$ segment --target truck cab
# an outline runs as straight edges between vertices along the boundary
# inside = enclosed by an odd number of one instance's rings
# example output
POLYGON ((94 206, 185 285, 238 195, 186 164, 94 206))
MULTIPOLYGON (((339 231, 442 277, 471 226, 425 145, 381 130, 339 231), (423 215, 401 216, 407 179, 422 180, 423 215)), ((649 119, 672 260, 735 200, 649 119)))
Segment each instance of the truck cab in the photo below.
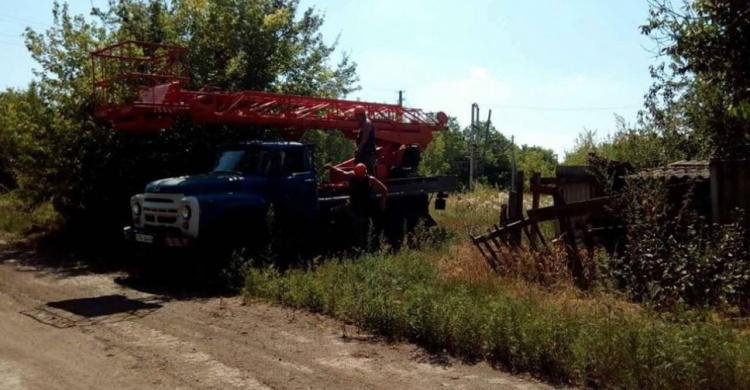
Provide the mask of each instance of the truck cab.
POLYGON ((279 220, 293 223, 297 227, 314 227, 319 221, 318 183, 313 162, 313 146, 294 142, 249 142, 220 147, 213 171, 209 173, 156 180, 147 184, 144 193, 131 197, 132 225, 124 229, 125 238, 138 243, 174 247, 186 247, 200 240, 228 239, 233 236, 244 235, 250 240, 254 231, 265 227, 265 219, 271 209, 279 220))

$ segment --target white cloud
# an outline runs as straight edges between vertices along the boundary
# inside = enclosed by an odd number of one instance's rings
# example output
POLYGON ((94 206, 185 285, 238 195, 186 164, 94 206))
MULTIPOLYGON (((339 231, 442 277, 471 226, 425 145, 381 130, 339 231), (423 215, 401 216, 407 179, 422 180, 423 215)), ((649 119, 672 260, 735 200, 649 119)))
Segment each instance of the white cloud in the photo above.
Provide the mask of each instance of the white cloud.
POLYGON ((482 107, 482 102, 493 102, 497 104, 506 104, 512 96, 513 91, 510 84, 496 78, 484 67, 473 67, 468 70, 468 74, 458 79, 439 81, 428 85, 412 93, 409 105, 421 108, 426 111, 444 111, 450 116, 456 116, 462 125, 469 125, 471 113, 471 104, 477 102, 480 106, 480 115, 485 119, 487 114, 486 107, 482 107))

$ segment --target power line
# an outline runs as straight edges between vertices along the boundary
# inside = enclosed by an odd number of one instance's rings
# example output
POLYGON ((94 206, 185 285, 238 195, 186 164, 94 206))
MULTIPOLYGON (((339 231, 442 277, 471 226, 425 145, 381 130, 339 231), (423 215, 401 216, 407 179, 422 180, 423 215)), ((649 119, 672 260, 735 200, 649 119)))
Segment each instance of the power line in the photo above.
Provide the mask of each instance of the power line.
POLYGON ((382 92, 391 92, 395 89, 391 88, 377 87, 363 87, 362 89, 364 90, 382 92))
POLYGON ((537 111, 569 111, 573 112, 590 111, 603 111, 624 110, 639 109, 643 106, 621 106, 599 107, 556 107, 546 106, 548 107, 540 106, 513 106, 489 104, 488 105, 495 109, 506 110, 514 110, 537 111))
POLYGON ((11 15, 5 14, 0 14, 0 18, 6 19, 7 21, 14 22, 18 24, 22 24, 23 23, 41 26, 44 27, 53 27, 52 25, 44 23, 37 22, 30 20, 22 18, 19 18, 11 15))
POLYGON ((26 46, 19 45, 18 43, 8 42, 4 41, 0 41, 0 44, 4 45, 17 47, 20 48, 26 48, 26 46))
POLYGON ((9 20, 3 20, 1 17, 0 20, 0 24, 4 23, 8 23, 24 27, 29 27, 29 24, 15 21, 9 20))
POLYGON ((0 36, 10 37, 15 38, 23 38, 23 35, 21 34, 12 34, 0 32, 0 36))

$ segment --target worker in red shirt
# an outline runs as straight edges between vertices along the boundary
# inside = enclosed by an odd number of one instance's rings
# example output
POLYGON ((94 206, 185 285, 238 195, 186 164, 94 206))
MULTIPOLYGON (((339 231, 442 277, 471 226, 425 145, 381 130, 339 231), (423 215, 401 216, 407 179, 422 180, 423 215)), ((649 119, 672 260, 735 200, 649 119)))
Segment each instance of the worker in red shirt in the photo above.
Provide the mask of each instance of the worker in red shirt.
POLYGON ((355 153, 355 163, 360 163, 364 164, 369 174, 374 175, 375 173, 376 154, 375 131, 373 123, 367 118, 366 111, 363 106, 356 106, 354 109, 354 116, 360 126, 357 138, 357 147, 355 153))
POLYGON ((344 171, 334 166, 327 164, 326 166, 341 173, 349 178, 348 187, 349 196, 348 213, 353 223, 355 238, 355 245, 360 248, 364 248, 367 243, 368 234, 372 225, 370 203, 373 188, 380 195, 379 202, 379 207, 381 211, 385 211, 388 193, 388 189, 383 183, 373 176, 369 175, 366 166, 361 163, 357 163, 352 171, 344 171))

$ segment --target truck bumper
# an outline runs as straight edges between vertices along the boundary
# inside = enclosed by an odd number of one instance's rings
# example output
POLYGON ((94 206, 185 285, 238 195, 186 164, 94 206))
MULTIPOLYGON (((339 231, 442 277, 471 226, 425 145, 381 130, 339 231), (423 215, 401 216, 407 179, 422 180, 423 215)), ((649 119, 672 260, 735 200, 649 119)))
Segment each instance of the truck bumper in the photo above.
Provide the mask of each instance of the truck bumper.
POLYGON ((130 226, 123 227, 123 235, 125 240, 131 242, 144 245, 159 247, 189 247, 195 240, 187 237, 160 232, 156 232, 144 229, 140 229, 130 226))

